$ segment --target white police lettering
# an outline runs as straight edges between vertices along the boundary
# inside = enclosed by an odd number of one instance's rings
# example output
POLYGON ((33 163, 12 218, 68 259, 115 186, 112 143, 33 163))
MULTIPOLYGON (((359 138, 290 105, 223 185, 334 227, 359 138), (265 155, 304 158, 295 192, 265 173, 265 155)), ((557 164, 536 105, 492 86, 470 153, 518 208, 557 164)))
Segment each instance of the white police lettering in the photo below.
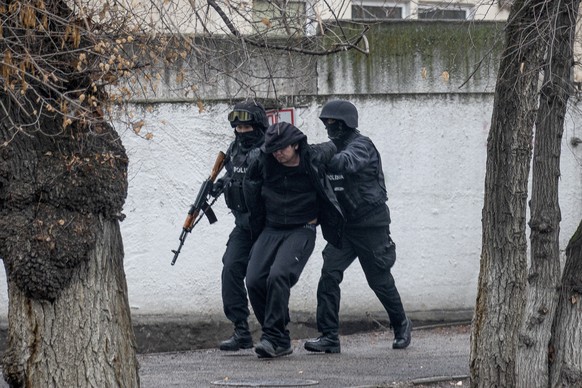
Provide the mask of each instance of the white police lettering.
POLYGON ((327 174, 327 177, 330 182, 332 186, 334 191, 337 192, 344 191, 343 182, 344 178, 343 174, 327 174))
POLYGON ((243 167, 235 166, 233 167, 234 173, 241 174, 245 174, 247 169, 247 167, 243 167))

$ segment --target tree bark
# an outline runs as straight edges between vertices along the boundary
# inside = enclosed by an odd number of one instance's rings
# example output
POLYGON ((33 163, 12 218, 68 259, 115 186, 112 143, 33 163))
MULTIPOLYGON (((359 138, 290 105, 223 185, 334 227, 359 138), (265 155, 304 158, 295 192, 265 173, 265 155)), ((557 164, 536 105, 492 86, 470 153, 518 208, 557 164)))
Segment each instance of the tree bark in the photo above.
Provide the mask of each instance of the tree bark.
MULTIPOLYGON (((91 122, 75 121, 64 127, 61 116, 45 113, 39 123, 29 112, 0 90, 0 104, 10 115, 0 117, 0 253, 6 272, 9 290, 8 347, 2 361, 4 378, 13 387, 138 387, 139 383, 134 336, 130 317, 123 264, 123 250, 118 222, 123 218, 121 211, 127 192, 127 157, 117 133, 96 113, 91 122)), ((36 101, 29 97, 31 105, 36 101)))
POLYGON ((566 248, 566 261, 559 296, 559 300, 554 322, 550 351, 550 386, 554 388, 563 387, 582 387, 582 252, 582 221, 566 248))
POLYGON ((544 68, 544 77, 540 95, 540 107, 537 115, 533 164, 531 208, 531 263, 528 275, 528 285, 524 319, 520 332, 516 370, 518 387, 528 388, 533 386, 548 387, 549 379, 548 346, 550 341, 552 324, 558 300, 557 288, 561 277, 559 238, 561 216, 558 197, 560 170, 561 144, 568 99, 573 90, 570 75, 573 62, 573 49, 575 26, 580 0, 568 1, 553 1, 548 4, 552 7, 550 22, 552 28, 548 31, 547 56, 547 63, 544 68))
POLYGON ((8 349, 4 356, 3 371, 5 378, 11 387, 138 387, 139 383, 135 346, 123 266, 123 250, 118 221, 100 218, 95 247, 89 254, 89 259, 75 268, 71 280, 71 286, 62 291, 54 302, 29 298, 9 278, 8 287, 10 304, 8 349))
POLYGON ((526 219, 526 205, 528 193, 528 180, 532 142, 532 129, 534 123, 538 92, 538 82, 545 46, 540 26, 547 16, 546 1, 516 1, 512 8, 506 28, 506 44, 500 65, 495 94, 492 124, 488 140, 484 205, 482 213, 483 237, 478 291, 471 335, 471 356, 470 361, 471 387, 516 387, 515 362, 519 330, 524 307, 527 264, 526 219))

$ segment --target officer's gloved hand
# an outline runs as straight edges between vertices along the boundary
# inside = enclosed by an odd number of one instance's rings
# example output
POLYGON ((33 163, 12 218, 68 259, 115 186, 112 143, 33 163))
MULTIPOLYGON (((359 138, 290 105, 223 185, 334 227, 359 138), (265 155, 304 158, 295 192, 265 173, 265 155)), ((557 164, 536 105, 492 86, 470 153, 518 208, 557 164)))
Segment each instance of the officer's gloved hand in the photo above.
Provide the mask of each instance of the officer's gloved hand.
POLYGON ((212 196, 216 198, 217 197, 221 194, 224 188, 224 180, 222 179, 218 179, 213 185, 209 193, 212 196))

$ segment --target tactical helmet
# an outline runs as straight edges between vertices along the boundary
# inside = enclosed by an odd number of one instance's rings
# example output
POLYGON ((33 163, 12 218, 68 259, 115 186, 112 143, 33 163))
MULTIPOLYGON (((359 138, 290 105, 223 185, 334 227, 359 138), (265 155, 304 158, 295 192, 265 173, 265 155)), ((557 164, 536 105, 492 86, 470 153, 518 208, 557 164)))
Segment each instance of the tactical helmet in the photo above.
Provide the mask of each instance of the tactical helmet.
POLYGON ((269 124, 265 110, 262 104, 253 100, 247 100, 236 103, 233 109, 228 116, 230 123, 233 128, 239 125, 250 125, 257 129, 264 130, 269 126, 269 124))
POLYGON ((319 117, 326 125, 326 119, 333 119, 343 121, 348 128, 355 129, 358 127, 358 113, 356 107, 350 102, 346 100, 334 100, 326 103, 323 107, 319 117))

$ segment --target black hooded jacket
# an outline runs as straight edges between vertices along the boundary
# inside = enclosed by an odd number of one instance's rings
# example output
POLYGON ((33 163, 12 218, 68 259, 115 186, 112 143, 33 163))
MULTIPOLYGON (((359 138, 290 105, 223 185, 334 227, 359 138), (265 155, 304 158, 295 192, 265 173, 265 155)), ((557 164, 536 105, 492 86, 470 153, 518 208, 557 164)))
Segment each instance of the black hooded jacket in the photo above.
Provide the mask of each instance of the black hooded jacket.
MULTIPOLYGON (((314 145, 309 145, 305 136, 296 128, 288 124, 292 128, 288 128, 289 132, 282 134, 293 142, 288 142, 278 137, 270 137, 271 127, 267 130, 265 145, 261 150, 260 154, 250 162, 243 185, 244 195, 250 214, 251 233, 255 239, 265 226, 267 216, 265 204, 266 199, 262 196, 274 192, 270 190, 262 190, 264 184, 268 181, 267 173, 283 167, 267 150, 272 152, 291 144, 299 144, 300 163, 312 184, 316 189, 319 206, 318 222, 321 226, 324 238, 333 245, 339 246, 343 230, 344 220, 338 201, 334 194, 333 189, 325 174, 324 165, 332 158, 336 151, 336 147, 332 142, 328 142, 314 145)), ((274 195, 267 199, 273 204, 282 199, 274 195)), ((288 227, 298 226, 291 216, 288 227)), ((286 220, 281 217, 276 222, 280 225, 284 225, 286 220)))

